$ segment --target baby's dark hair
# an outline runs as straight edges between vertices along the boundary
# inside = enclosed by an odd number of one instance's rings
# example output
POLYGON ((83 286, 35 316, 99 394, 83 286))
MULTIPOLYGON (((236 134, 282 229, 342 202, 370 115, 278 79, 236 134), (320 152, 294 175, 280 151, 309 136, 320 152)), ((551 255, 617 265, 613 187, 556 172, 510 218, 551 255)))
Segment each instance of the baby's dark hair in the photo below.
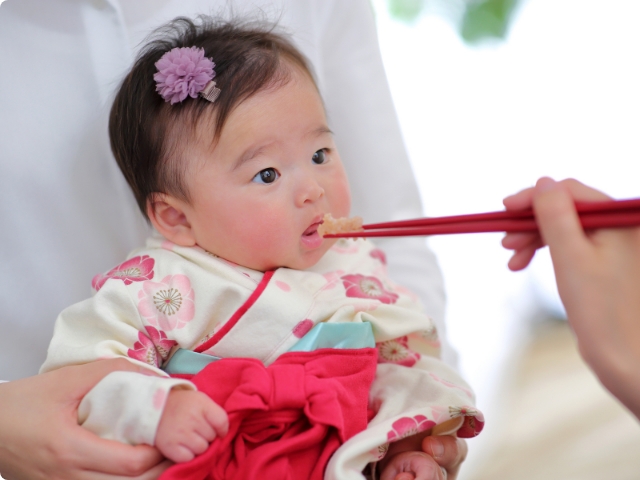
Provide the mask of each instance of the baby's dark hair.
POLYGON ((263 22, 231 21, 201 16, 195 21, 180 17, 153 32, 116 94, 109 118, 109 134, 112 151, 120 168, 133 192, 139 207, 145 217, 147 202, 154 193, 165 193, 188 202, 190 198, 184 180, 187 162, 183 161, 186 145, 194 138, 199 120, 205 119, 212 123, 212 144, 218 139, 231 111, 243 101, 261 91, 283 85, 290 81, 293 67, 305 72, 313 82, 311 70, 305 58, 287 38, 274 32, 274 26, 263 22), (155 64, 165 53, 176 47, 190 47, 204 48, 205 57, 211 58, 215 64, 215 82, 221 93, 214 103, 201 98, 188 97, 182 102, 173 104, 167 103, 156 90, 154 75, 157 71, 155 64))

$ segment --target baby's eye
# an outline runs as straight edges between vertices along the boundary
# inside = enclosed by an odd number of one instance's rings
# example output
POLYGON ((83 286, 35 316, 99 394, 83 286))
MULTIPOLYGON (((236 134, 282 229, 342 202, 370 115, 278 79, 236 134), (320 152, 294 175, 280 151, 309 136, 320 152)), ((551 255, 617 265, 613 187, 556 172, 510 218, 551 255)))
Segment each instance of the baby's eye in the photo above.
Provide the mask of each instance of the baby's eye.
POLYGON ((326 154, 325 149, 322 149, 315 152, 312 157, 312 161, 316 164, 322 164, 326 162, 326 154))
POLYGON ((281 175, 273 168, 267 168, 262 170, 255 175, 252 180, 253 182, 267 184, 273 183, 281 175))

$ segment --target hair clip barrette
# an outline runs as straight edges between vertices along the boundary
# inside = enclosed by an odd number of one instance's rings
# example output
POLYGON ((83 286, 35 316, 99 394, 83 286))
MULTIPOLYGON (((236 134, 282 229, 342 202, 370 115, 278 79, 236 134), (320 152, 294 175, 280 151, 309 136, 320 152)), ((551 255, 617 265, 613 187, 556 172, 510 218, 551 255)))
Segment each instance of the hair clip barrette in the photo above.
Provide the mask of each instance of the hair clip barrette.
POLYGON ((215 102, 215 101, 221 93, 220 89, 216 87, 216 81, 212 80, 208 82, 200 93, 200 96, 211 102, 215 102))
POLYGON ((204 48, 191 47, 177 47, 165 53, 155 64, 158 71, 153 75, 156 82, 156 90, 163 98, 167 102, 172 104, 181 102, 189 96, 196 99, 199 95, 211 102, 215 101, 220 93, 220 89, 216 87, 216 82, 212 80, 216 74, 214 69, 215 63, 209 58, 205 57, 204 48))

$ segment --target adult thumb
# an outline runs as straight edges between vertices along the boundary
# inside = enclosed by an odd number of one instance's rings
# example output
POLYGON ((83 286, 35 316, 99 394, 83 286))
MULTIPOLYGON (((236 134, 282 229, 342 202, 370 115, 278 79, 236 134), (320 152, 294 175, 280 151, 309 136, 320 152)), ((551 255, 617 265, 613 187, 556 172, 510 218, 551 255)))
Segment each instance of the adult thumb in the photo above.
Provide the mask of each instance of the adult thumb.
POLYGON ((157 375, 150 368, 146 368, 123 358, 116 358, 101 360, 85 364, 68 366, 47 373, 44 375, 57 375, 62 379, 66 380, 69 391, 74 391, 76 396, 81 398, 108 374, 117 371, 129 371, 147 375, 157 375))

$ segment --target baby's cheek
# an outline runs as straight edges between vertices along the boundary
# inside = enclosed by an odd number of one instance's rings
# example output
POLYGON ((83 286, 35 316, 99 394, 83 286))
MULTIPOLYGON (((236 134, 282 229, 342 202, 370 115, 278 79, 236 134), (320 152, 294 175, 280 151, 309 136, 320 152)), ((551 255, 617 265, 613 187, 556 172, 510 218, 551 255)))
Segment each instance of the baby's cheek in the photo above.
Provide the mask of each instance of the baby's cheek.
POLYGON ((281 264, 291 253, 294 245, 296 245, 302 232, 294 233, 290 225, 276 219, 273 214, 254 221, 252 228, 244 230, 242 241, 236 244, 237 255, 243 260, 237 263, 259 270, 269 269, 281 264), (274 219, 270 223, 268 219, 274 219))
POLYGON ((330 201, 331 207, 331 211, 334 217, 338 218, 341 217, 347 217, 350 215, 351 201, 351 197, 348 183, 347 183, 346 179, 340 181, 336 181, 333 186, 330 201))
POLYGON ((246 248, 251 248, 254 254, 271 254, 281 246, 283 246, 291 242, 284 228, 280 227, 275 224, 264 223, 257 226, 248 233, 248 237, 246 240, 246 248))

